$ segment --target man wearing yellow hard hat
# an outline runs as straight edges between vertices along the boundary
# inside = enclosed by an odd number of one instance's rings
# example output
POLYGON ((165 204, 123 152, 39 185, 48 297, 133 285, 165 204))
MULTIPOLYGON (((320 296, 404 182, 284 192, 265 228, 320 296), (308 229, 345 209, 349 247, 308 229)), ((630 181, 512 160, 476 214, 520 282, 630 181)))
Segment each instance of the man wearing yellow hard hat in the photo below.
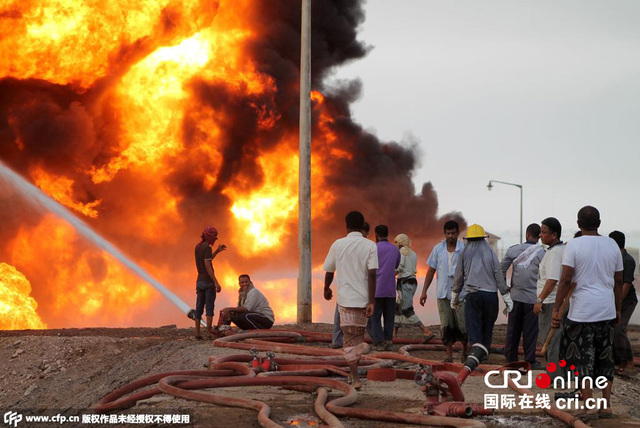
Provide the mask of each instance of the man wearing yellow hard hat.
POLYGON ((489 351, 492 341, 493 327, 497 319, 499 307, 497 293, 499 289, 505 303, 507 312, 512 311, 513 305, 502 271, 497 255, 486 240, 487 235, 482 227, 476 223, 467 228, 465 239, 468 241, 459 256, 452 291, 451 305, 453 309, 460 304, 459 297, 464 286, 467 293, 465 301, 465 317, 468 339, 472 347, 465 365, 470 372, 489 355, 489 351))

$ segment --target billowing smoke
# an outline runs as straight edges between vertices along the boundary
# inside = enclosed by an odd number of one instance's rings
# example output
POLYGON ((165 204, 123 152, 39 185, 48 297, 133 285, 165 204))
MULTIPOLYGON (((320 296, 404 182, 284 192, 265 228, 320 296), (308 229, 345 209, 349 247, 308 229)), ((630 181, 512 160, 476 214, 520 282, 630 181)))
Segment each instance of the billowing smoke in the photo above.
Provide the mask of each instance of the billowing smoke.
MULTIPOLYGON (((83 65, 84 56, 92 56, 90 46, 105 46, 87 35, 77 52, 79 64, 65 67, 57 61, 75 54, 65 50, 23 51, 47 57, 50 68, 30 68, 28 58, 9 56, 9 66, 0 68, 0 159, 62 203, 75 210, 80 217, 192 304, 195 273, 192 250, 204 225, 213 224, 220 230, 221 241, 230 247, 215 262, 226 287, 216 307, 235 301, 233 275, 244 271, 276 282, 270 286, 295 312, 295 287, 282 288, 279 278, 291 279, 297 267, 297 214, 269 205, 263 193, 274 187, 290 188, 288 177, 295 177, 294 163, 277 163, 297 150, 300 17, 300 1, 268 0, 216 2, 194 0, 186 6, 166 5, 145 21, 146 27, 133 31, 128 23, 114 22, 109 49, 83 65), (164 46, 175 46, 184 40, 207 41, 208 60, 194 66, 183 64, 193 59, 191 44, 171 52, 172 56, 187 51, 185 59, 165 62, 149 60, 164 46), (168 91, 157 98, 156 84, 172 85, 170 77, 179 72, 179 91, 168 91), (266 225, 252 230, 252 209, 266 210, 266 225), (276 242, 260 239, 277 230, 276 242), (267 218, 285 212, 282 218, 267 218)), ((369 47, 357 38, 357 28, 365 18, 361 2, 354 0, 313 1, 312 20, 312 88, 320 94, 314 97, 312 142, 314 175, 313 250, 314 266, 321 263, 331 242, 345 233, 344 216, 350 210, 361 210, 371 225, 388 224, 392 235, 402 232, 409 234, 422 260, 431 245, 442 236, 442 223, 451 217, 465 223, 457 212, 438 217, 437 195, 429 182, 424 184, 417 195, 411 177, 417 165, 416 145, 382 142, 351 119, 350 105, 363 90, 357 81, 327 87, 327 77, 342 64, 365 57, 369 47)), ((39 313, 48 326, 141 324, 140 316, 153 321, 176 322, 177 313, 157 310, 163 304, 136 279, 127 278, 108 257, 56 223, 55 219, 23 202, 19 194, 0 183, 0 260, 13 266, 29 280, 39 313), (80 319, 67 311, 71 306, 91 305, 80 319)), ((0 51, 12 48, 10 40, 30 40, 17 5, 12 13, 0 13, 1 28, 15 28, 0 43, 0 51)), ((114 16, 93 9, 89 16, 106 21, 114 16)))

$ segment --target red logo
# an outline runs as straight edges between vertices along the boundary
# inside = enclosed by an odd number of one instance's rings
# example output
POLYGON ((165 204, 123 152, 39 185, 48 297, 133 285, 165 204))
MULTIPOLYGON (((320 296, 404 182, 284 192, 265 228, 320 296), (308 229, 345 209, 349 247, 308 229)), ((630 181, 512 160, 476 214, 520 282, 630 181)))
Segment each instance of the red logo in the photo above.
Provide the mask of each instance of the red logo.
MULTIPOLYGON (((551 377, 546 373, 542 373, 537 375, 535 381, 536 385, 541 389, 545 389, 549 387, 551 383, 551 377)), ((556 372, 557 368, 556 363, 550 362, 547 365, 547 371, 550 373, 556 372)), ((566 361, 562 359, 559 363, 559 367, 566 367, 566 361)), ((569 368, 573 371, 576 367, 572 364, 569 368)), ((575 371, 575 375, 578 376, 578 371, 575 371)))

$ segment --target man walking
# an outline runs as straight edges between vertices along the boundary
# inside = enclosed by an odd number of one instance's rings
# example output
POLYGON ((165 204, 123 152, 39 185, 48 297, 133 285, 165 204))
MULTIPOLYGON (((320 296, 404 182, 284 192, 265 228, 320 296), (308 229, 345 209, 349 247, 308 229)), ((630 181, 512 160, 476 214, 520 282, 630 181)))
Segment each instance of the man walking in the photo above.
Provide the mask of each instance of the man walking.
MULTIPOLYGON (((570 240, 566 245, 562 262, 563 268, 553 311, 553 327, 559 327, 561 322, 560 308, 571 287, 572 281, 576 284, 570 302, 570 310, 563 326, 560 351, 568 365, 573 365, 581 378, 587 376, 593 380, 600 376, 606 377, 608 381, 603 390, 603 397, 606 401, 606 410, 587 411, 589 418, 593 416, 611 417, 611 391, 614 373, 613 344, 613 327, 620 319, 623 264, 621 252, 615 241, 610 238, 599 235, 600 212, 594 206, 585 206, 578 211, 577 220, 582 236, 578 239, 570 240)), ((592 386, 580 382, 583 401, 592 398, 592 386)))
POLYGON ((533 310, 536 299, 538 273, 540 264, 545 252, 542 246, 538 244, 541 228, 537 223, 531 223, 526 230, 526 242, 512 246, 507 251, 501 263, 502 274, 506 276, 508 269, 512 266, 512 271, 510 291, 514 306, 508 317, 507 331, 504 352, 508 363, 518 361, 518 349, 521 335, 525 354, 525 361, 529 361, 531 369, 536 370, 544 369, 543 365, 536 361, 536 349, 538 333, 538 320, 533 310))
POLYGON ((361 385, 357 371, 357 366, 362 354, 368 352, 369 347, 364 341, 364 335, 367 319, 373 314, 376 285, 376 274, 378 266, 377 247, 373 242, 363 237, 362 233, 364 218, 360 212, 352 211, 345 217, 347 232, 347 236, 336 240, 332 245, 322 266, 325 273, 324 298, 331 301, 333 295, 331 287, 336 270, 338 272, 337 283, 337 302, 339 306, 341 327, 343 332, 343 344, 344 354, 350 370, 350 381, 357 390, 361 385))
POLYGON ((501 293, 508 314, 513 308, 513 304, 501 270, 500 263, 495 253, 486 240, 486 234, 480 225, 474 224, 468 227, 465 238, 467 242, 459 257, 453 284, 451 298, 451 307, 456 309, 460 302, 459 297, 463 289, 466 288, 465 318, 469 341, 472 346, 469 357, 464 365, 473 368, 486 359, 489 354, 492 341, 493 328, 498 315, 499 306, 497 292, 501 293), (470 360, 474 360, 473 364, 470 360))
POLYGON ((465 246, 458 240, 459 234, 459 224, 453 220, 449 220, 443 226, 445 239, 434 247, 427 261, 428 267, 419 303, 424 306, 427 299, 427 292, 437 272, 437 287, 436 291, 437 305, 441 326, 441 337, 446 350, 445 362, 453 362, 452 350, 454 342, 459 341, 463 344, 462 360, 466 360, 468 343, 465 324, 464 301, 466 294, 466 289, 462 289, 459 298, 459 303, 454 310, 451 306, 451 291, 459 255, 465 246))
MULTIPOLYGON (((334 314, 334 320, 332 334, 332 340, 331 349, 343 348, 343 333, 341 328, 339 312, 339 307, 336 303, 334 314)), ((365 220, 361 233, 364 238, 368 238, 370 230, 369 224, 365 220)))
POLYGON ((614 329, 614 358, 615 362, 618 366, 616 373, 620 375, 626 375, 628 370, 633 369, 633 354, 630 342, 627 336, 627 327, 638 301, 633 283, 636 264, 632 256, 628 254, 625 248, 625 234, 619 231, 613 231, 609 235, 618 245, 622 254, 623 264, 623 272, 621 304, 621 318, 619 323, 614 329))
POLYGON ((376 283, 375 302, 373 316, 369 319, 367 326, 367 331, 371 337, 374 345, 374 349, 381 351, 387 351, 392 349, 392 343, 395 315, 396 285, 395 274, 400 262, 401 254, 398 248, 393 244, 388 241, 388 227, 385 225, 377 225, 374 230, 375 234, 378 260, 378 267, 376 279, 376 283), (381 321, 381 317, 384 321, 384 329, 381 321))
MULTIPOLYGON (((537 294, 536 302, 532 312, 538 317, 539 341, 544 343, 551 329, 552 313, 557 291, 557 286, 562 270, 562 259, 565 247, 564 243, 560 240, 562 229, 560 222, 555 217, 548 217, 541 222, 541 231, 540 236, 542 244, 547 245, 547 249, 539 267, 537 286, 536 290, 537 294)), ((560 344, 561 334, 559 330, 552 338, 548 345, 545 357, 546 361, 557 363, 560 359, 560 344)), ((552 373, 547 373, 551 376, 562 375, 562 367, 552 373)), ((562 317, 566 314, 568 307, 562 317)))

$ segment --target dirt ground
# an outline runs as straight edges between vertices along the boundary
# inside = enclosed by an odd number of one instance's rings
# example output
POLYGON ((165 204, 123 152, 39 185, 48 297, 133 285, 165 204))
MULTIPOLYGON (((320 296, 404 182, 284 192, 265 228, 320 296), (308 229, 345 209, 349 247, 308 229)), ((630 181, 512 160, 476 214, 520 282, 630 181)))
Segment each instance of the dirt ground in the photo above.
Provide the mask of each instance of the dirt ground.
MULTIPOLYGON (((0 385, 0 411, 5 417, 5 427, 10 411, 24 415, 61 415, 91 418, 91 405, 113 390, 136 379, 153 374, 182 370, 202 370, 209 357, 247 352, 214 347, 210 341, 195 341, 192 329, 183 329, 167 326, 158 328, 105 329, 101 328, 13 331, 0 331, 0 385)), ((189 423, 142 423, 137 426, 259 427, 254 411, 226 407, 178 399, 162 394, 140 402, 134 407, 112 413, 116 415, 189 415, 189 423)), ((221 394, 254 398, 271 405, 271 419, 284 426, 312 427, 322 424, 313 411, 314 398, 307 394, 274 387, 252 387, 248 388, 221 388, 216 391, 221 394)), ((397 380, 393 382, 365 382, 354 407, 394 410, 415 413, 421 412, 425 398, 413 381, 397 380)), ((640 426, 640 386, 639 377, 615 378, 613 393, 613 408, 616 419, 588 422, 593 427, 623 427, 640 426)), ((517 408, 510 410, 498 410, 494 416, 479 418, 490 427, 559 427, 564 425, 536 410, 526 412, 517 408)), ((485 393, 492 392, 484 384, 483 376, 469 378, 462 388, 468 402, 482 403, 485 393)), ((343 418, 346 427, 402 427, 407 425, 343 418)), ((280 329, 330 332, 331 326, 326 324, 276 326, 280 329)), ((640 350, 640 327, 632 326, 629 336, 635 349, 640 350)), ((443 358, 442 352, 414 352, 412 356, 438 360, 443 358)), ((503 343, 505 326, 495 326, 495 343, 503 343)), ((29 423, 24 419, 14 426, 61 426, 57 423, 29 423)), ((493 353, 488 363, 502 365, 505 357, 493 353)), ((418 337, 420 333, 401 329, 400 337, 418 337)), ((94 426, 124 426, 128 424, 93 423, 94 426)), ((90 425, 86 423, 64 423, 65 427, 90 425)), ((327 343, 315 345, 328 347, 327 343)), ((543 392, 533 387, 533 392, 543 392)))

